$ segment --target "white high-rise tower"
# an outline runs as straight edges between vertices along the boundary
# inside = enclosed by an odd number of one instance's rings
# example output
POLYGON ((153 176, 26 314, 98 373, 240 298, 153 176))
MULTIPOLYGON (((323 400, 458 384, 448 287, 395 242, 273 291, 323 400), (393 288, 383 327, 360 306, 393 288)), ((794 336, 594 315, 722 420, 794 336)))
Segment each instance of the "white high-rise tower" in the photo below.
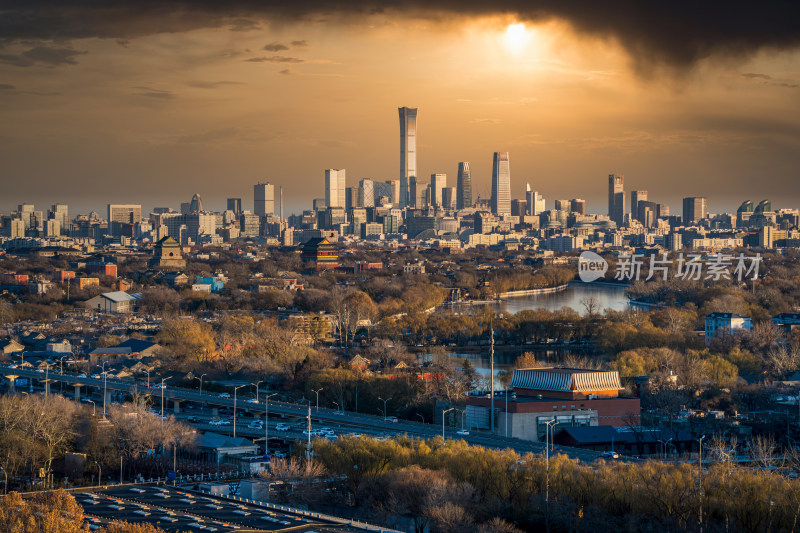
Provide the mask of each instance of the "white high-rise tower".
POLYGON ((345 169, 325 169, 325 199, 327 207, 339 207, 346 208, 345 177, 345 169))
POLYGON ((412 178, 417 178, 416 153, 417 108, 399 107, 400 133, 400 198, 399 207, 402 208, 413 204, 409 196, 409 184, 412 178))
POLYGON ((492 213, 499 216, 511 214, 510 179, 509 152, 495 152, 493 156, 492 190, 491 201, 491 205, 492 213))

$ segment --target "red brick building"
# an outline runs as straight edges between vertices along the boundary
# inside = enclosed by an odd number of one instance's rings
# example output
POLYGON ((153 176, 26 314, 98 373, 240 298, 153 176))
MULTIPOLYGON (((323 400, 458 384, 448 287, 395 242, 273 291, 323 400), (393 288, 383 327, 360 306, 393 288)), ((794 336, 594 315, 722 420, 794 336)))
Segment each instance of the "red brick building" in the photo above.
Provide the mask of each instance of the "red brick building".
MULTIPOLYGON (((617 426, 639 425, 640 403, 638 398, 619 397, 621 388, 618 372, 562 368, 515 369, 509 389, 495 394, 495 433, 530 440, 543 440, 548 422, 556 432, 560 428, 604 425, 617 426)), ((487 395, 470 397, 467 404, 467 424, 476 428, 489 429, 491 415, 490 410, 491 398, 487 395)))

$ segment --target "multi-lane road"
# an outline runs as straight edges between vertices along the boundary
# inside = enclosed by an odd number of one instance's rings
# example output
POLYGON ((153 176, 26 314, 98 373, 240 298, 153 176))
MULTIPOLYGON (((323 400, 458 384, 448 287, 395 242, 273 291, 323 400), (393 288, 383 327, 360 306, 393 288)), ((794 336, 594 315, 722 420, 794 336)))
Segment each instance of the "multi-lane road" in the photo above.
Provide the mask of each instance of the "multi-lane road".
MULTIPOLYGON (((168 402, 202 403, 212 410, 224 407, 233 409, 236 402, 237 414, 247 411, 262 421, 267 409, 263 400, 258 403, 251 403, 252 396, 240 395, 236 400, 232 397, 223 397, 218 394, 168 386, 162 389, 160 379, 150 389, 132 379, 105 379, 71 373, 50 372, 46 375, 38 370, 21 368, 8 365, 0 365, 0 375, 31 379, 41 382, 47 377, 51 384, 50 391, 54 390, 53 383, 61 382, 70 386, 79 385, 85 395, 87 387, 98 391, 102 399, 104 389, 110 393, 114 391, 129 394, 137 393, 151 394, 155 405, 160 406, 162 391, 166 415, 168 402)), ((382 416, 347 411, 343 413, 325 408, 317 408, 311 405, 312 429, 321 425, 330 427, 338 434, 355 432, 371 435, 406 435, 428 439, 443 435, 442 425, 402 420, 395 422, 386 421, 382 416)), ((484 431, 471 430, 469 435, 460 435, 455 429, 444 427, 444 437, 461 439, 471 444, 497 449, 511 448, 519 453, 544 453, 544 443, 506 437, 484 431)), ((273 401, 269 401, 269 417, 299 420, 307 418, 309 405, 273 401)), ((599 452, 574 448, 555 446, 554 451, 585 461, 592 461, 601 456, 599 452)), ((252 418, 238 418, 236 430, 237 436, 264 437, 267 430, 247 427, 252 418)), ((270 439, 306 438, 302 433, 304 428, 295 426, 291 432, 274 433, 274 425, 270 423, 270 439)), ((224 433, 232 432, 232 425, 210 426, 208 417, 204 416, 194 424, 200 429, 224 433)), ((102 408, 102 401, 97 403, 98 408, 102 408)))

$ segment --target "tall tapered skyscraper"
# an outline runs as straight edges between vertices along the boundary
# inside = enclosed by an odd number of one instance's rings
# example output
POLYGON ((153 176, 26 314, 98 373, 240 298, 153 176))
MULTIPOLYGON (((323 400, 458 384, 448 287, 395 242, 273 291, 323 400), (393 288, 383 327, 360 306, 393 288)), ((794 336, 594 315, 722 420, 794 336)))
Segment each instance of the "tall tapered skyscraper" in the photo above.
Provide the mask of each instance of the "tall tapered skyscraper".
POLYGON ((493 156, 492 190, 491 201, 491 205, 492 213, 499 216, 511 214, 510 179, 509 152, 495 152, 493 156))
POLYGON ((473 203, 472 196, 470 166, 469 162, 459 162, 458 167, 456 201, 456 208, 459 210, 472 207, 473 203))
POLYGON ((625 207, 624 184, 624 175, 610 174, 608 177, 609 188, 608 199, 609 210, 608 208, 608 215, 612 221, 616 222, 617 226, 622 226, 624 221, 625 207))
POLYGON ((417 108, 399 107, 400 133, 400 197, 399 208, 407 207, 413 203, 409 198, 409 186, 410 178, 417 176, 416 161, 416 130, 417 108))

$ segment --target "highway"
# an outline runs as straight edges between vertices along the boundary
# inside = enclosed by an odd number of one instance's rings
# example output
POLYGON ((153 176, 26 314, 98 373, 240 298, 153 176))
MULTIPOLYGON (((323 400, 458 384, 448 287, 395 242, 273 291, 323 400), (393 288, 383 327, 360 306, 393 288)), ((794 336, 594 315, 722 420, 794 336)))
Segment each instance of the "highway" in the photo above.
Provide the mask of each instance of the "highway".
MULTIPOLYGON (((383 416, 346 411, 343 415, 332 409, 318 408, 311 405, 312 429, 322 426, 330 427, 338 434, 356 433, 394 436, 402 434, 427 439, 442 435, 442 425, 403 420, 394 423, 385 421, 383 416)), ((530 452, 543 454, 546 446, 542 443, 507 437, 479 430, 470 430, 470 435, 459 435, 454 428, 445 427, 445 437, 463 440, 470 444, 495 449, 510 448, 521 454, 530 452)), ((164 413, 168 412, 168 401, 205 403, 210 409, 225 407, 233 409, 235 399, 222 397, 218 394, 174 387, 167 385, 164 389, 164 413)), ((241 394, 237 399, 237 413, 239 417, 236 429, 237 436, 264 438, 266 429, 252 429, 246 426, 254 419, 242 417, 238 410, 247 411, 263 421, 266 405, 247 402, 254 396, 241 394)), ((105 384, 106 390, 127 393, 150 394, 153 398, 153 405, 158 408, 162 392, 159 380, 154 380, 157 385, 150 389, 132 379, 108 379, 105 384)), ((50 372, 47 377, 51 382, 51 391, 55 390, 52 382, 62 382, 71 386, 78 384, 99 391, 101 399, 105 380, 71 373, 50 372)), ((308 405, 282 402, 269 401, 269 417, 305 419, 309 411, 308 405)), ((551 452, 562 453, 570 457, 589 462, 596 460, 601 454, 595 451, 554 445, 551 452)), ((15 368, 10 365, 0 365, 2 376, 14 375, 22 378, 45 380, 45 373, 32 369, 15 368)), ((270 422, 270 440, 277 439, 307 438, 302 432, 305 427, 294 427, 288 432, 277 432, 270 422)), ((232 433, 232 425, 211 426, 206 415, 199 422, 189 423, 199 429, 221 433, 232 433)), ((102 408, 102 402, 97 402, 98 411, 102 408)), ((196 410, 192 409, 190 414, 195 415, 196 410)))

